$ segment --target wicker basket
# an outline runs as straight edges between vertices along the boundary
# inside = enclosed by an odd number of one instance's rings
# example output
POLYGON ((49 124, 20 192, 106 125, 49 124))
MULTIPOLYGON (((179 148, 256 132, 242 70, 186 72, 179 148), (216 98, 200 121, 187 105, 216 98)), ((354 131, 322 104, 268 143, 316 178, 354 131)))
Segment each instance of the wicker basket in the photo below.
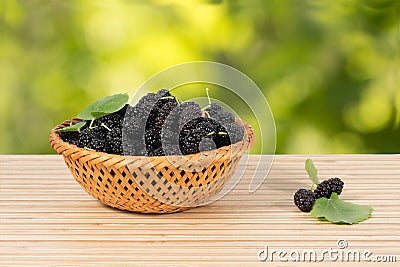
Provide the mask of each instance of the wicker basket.
POLYGON ((239 161, 244 152, 254 144, 254 132, 251 126, 243 122, 246 129, 245 139, 230 146, 225 146, 212 151, 203 152, 201 156, 209 157, 210 164, 204 169, 197 171, 186 171, 181 168, 185 163, 198 159, 200 153, 186 156, 153 157, 135 156, 125 156, 87 150, 63 141, 55 130, 70 125, 70 123, 80 121, 76 119, 66 121, 52 129, 50 136, 50 144, 57 153, 62 155, 69 169, 78 183, 92 196, 107 205, 123 210, 146 213, 168 213, 181 211, 200 205, 222 190, 224 186, 232 176, 239 161))

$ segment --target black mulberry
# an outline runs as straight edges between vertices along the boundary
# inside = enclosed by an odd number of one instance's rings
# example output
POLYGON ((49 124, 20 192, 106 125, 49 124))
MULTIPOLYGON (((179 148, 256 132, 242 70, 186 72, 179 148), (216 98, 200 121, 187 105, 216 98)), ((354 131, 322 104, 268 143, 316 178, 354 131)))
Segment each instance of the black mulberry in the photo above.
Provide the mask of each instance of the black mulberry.
POLYGON ((299 189, 294 195, 294 202, 297 207, 302 211, 305 212, 309 212, 311 211, 314 204, 316 198, 315 197, 314 193, 310 190, 303 189, 299 189))
POLYGON ((319 184, 318 185, 314 192, 316 199, 324 197, 329 198, 330 198, 331 194, 335 192, 339 195, 341 194, 344 184, 344 182, 340 179, 336 177, 326 180, 325 180, 319 184))

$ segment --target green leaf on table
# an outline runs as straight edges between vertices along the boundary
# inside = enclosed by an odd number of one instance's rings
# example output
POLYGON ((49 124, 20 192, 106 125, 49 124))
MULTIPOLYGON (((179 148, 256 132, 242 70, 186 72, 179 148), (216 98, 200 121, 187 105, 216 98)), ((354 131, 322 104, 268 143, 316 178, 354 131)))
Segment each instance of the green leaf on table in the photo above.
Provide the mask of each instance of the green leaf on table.
POLYGON ((72 123, 68 126, 60 129, 55 130, 55 132, 69 132, 78 131, 87 123, 84 121, 80 122, 77 122, 79 123, 73 124, 72 123))
POLYGON ((333 193, 329 199, 324 197, 316 200, 313 207, 311 211, 311 215, 315 218, 324 218, 329 221, 333 223, 338 223, 355 224, 362 221, 368 219, 372 212, 372 207, 365 205, 359 205, 344 201, 339 199, 337 193, 333 193))
POLYGON ((310 159, 307 159, 305 163, 305 168, 310 178, 313 183, 313 184, 318 185, 320 183, 317 174, 317 170, 313 163, 314 162, 310 159))
POLYGON ((128 94, 117 94, 105 97, 92 103, 88 105, 78 114, 78 118, 85 120, 90 120, 98 118, 110 114, 119 110, 127 103, 129 98, 128 94))

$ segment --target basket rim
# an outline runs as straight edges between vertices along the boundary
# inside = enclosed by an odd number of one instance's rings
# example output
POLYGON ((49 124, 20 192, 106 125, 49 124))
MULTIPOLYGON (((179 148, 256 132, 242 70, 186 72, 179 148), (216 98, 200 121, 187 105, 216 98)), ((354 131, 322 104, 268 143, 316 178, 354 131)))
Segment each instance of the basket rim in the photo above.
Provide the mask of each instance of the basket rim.
MULTIPOLYGON (((62 140, 60 134, 55 131, 64 127, 68 126, 72 122, 78 122, 84 120, 78 118, 74 118, 69 120, 66 120, 52 128, 50 132, 50 143, 53 149, 60 155, 64 155, 66 151, 76 151, 72 153, 79 152, 81 156, 109 157, 113 158, 119 162, 122 161, 126 161, 126 165, 129 158, 133 160, 141 158, 158 159, 165 159, 173 157, 181 158, 183 157, 188 158, 197 157, 200 153, 191 154, 185 155, 151 156, 145 156, 125 155, 113 154, 92 150, 85 149, 69 143, 62 140)), ((253 147, 255 141, 254 130, 250 124, 239 118, 236 118, 236 121, 240 123, 244 126, 245 130, 245 137, 244 139, 233 144, 221 147, 210 151, 216 151, 214 161, 217 162, 223 158, 227 151, 231 150, 235 146, 240 146, 245 147, 244 151, 249 150, 253 147)))

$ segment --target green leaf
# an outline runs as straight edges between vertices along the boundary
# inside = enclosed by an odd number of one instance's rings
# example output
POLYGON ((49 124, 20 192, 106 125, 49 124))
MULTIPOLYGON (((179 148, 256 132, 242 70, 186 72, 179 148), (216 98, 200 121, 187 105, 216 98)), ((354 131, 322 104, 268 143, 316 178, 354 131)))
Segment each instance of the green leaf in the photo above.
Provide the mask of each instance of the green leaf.
POLYGON ((81 110, 77 116, 79 118, 83 120, 91 120, 95 118, 92 114, 92 112, 96 107, 96 102, 94 102, 88 105, 82 110, 81 110))
POLYGON ((67 132, 78 131, 87 123, 84 121, 80 122, 77 122, 79 123, 73 124, 71 122, 70 126, 65 127, 54 131, 57 132, 67 132))
POLYGON ((128 94, 117 94, 105 97, 92 103, 87 106, 78 114, 78 118, 85 120, 90 120, 104 116, 117 111, 121 109, 127 102, 129 98, 128 94))
POLYGON ((314 162, 310 159, 307 159, 305 163, 305 168, 309 176, 309 177, 313 183, 313 184, 318 185, 320 183, 318 178, 317 175, 317 170, 313 163, 314 162))
POLYGON ((311 211, 311 215, 315 218, 324 218, 329 221, 333 223, 339 223, 354 224, 368 219, 372 212, 372 207, 365 205, 359 205, 344 201, 339 199, 337 193, 333 193, 329 199, 324 197, 316 200, 313 207, 311 211))
POLYGON ((109 113, 97 111, 92 111, 91 114, 93 117, 94 118, 98 118, 108 115, 109 113))

